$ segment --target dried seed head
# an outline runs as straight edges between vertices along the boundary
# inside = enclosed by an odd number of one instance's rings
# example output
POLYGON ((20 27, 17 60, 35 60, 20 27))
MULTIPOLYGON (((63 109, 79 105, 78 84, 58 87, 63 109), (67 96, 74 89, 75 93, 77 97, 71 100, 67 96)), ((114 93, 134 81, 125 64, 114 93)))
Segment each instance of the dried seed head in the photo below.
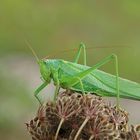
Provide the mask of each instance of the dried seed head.
POLYGON ((83 110, 83 115, 85 115, 85 117, 89 117, 91 119, 97 116, 97 114, 105 112, 104 111, 104 106, 105 104, 101 98, 97 98, 94 96, 90 94, 89 94, 83 97, 83 108, 82 106, 83 110))
POLYGON ((108 104, 100 97, 95 97, 94 95, 88 94, 84 96, 78 93, 75 93, 70 91, 66 91, 60 94, 59 94, 55 103, 51 102, 44 103, 43 105, 39 107, 36 117, 35 117, 28 123, 26 123, 27 129, 30 134, 32 138, 32 140, 54 140, 54 137, 56 133, 61 119, 63 119, 64 120, 59 131, 58 135, 57 140, 73 140, 79 129, 82 124, 87 117, 89 118, 87 122, 84 126, 80 132, 78 136, 78 140, 123 140, 139 140, 140 138, 140 125, 134 126, 129 127, 128 122, 129 121, 128 117, 128 113, 124 110, 119 108, 119 109, 115 107, 110 104, 108 104))
POLYGON ((85 128, 87 132, 91 132, 89 133, 90 137, 92 137, 94 139, 104 139, 106 136, 106 138, 111 137, 109 138, 113 137, 111 138, 116 138, 118 135, 117 131, 116 131, 114 123, 111 123, 108 116, 105 115, 105 116, 101 114, 98 115, 94 118, 90 120, 85 128))
POLYGON ((110 116, 110 121, 111 119, 112 123, 113 121, 116 127, 116 129, 121 130, 127 130, 128 117, 128 113, 124 110, 120 108, 118 108, 115 106, 116 107, 112 107, 108 108, 110 116))
POLYGON ((78 100, 76 95, 75 97, 75 94, 66 95, 64 94, 59 96, 58 97, 56 103, 56 107, 57 115, 61 118, 68 119, 68 118, 73 116, 74 115, 75 115, 81 111, 81 106, 79 97, 78 100))

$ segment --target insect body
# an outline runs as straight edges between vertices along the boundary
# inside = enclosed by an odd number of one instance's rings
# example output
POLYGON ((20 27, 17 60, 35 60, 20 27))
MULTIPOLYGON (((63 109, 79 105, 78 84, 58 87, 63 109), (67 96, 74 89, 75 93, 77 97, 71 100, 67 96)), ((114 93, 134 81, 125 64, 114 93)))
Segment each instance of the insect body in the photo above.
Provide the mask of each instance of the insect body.
POLYGON ((38 97, 39 92, 51 82, 51 79, 53 79, 54 83, 56 86, 55 95, 55 99, 57 95, 60 87, 66 89, 68 89, 80 92, 84 94, 88 93, 88 92, 92 93, 96 93, 97 95, 104 96, 108 96, 113 97, 113 96, 117 97, 117 104, 119 104, 119 97, 124 98, 126 98, 134 100, 140 100, 140 84, 137 83, 129 80, 124 79, 119 77, 118 72, 118 63, 117 56, 113 54, 107 57, 92 67, 86 66, 86 52, 84 44, 80 44, 79 50, 73 62, 66 61, 59 59, 48 59, 38 60, 38 65, 39 63, 41 75, 44 80, 43 84, 35 91, 35 97, 40 101, 38 97), (100 70, 98 68, 112 60, 114 60, 115 68, 116 75, 113 75, 100 70), (82 49, 84 50, 84 65, 78 64, 78 60, 82 49))

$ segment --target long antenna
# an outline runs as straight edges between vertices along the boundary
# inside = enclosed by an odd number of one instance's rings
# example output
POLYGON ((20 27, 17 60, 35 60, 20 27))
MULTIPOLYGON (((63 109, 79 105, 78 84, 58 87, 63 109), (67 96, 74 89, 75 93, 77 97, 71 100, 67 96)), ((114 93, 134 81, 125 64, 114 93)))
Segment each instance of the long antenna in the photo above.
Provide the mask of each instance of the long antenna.
MULTIPOLYGON (((128 45, 113 45, 109 46, 101 46, 89 47, 85 49, 88 50, 97 49, 110 48, 121 48, 119 47, 127 48, 131 46, 128 45)), ((53 56, 59 54, 66 53, 72 51, 70 52, 75 51, 79 49, 75 48, 73 49, 68 49, 57 52, 49 54, 49 56, 53 56)), ((49 57, 47 56, 48 57, 44 57, 44 59, 49 57)))
POLYGON ((39 59, 37 55, 33 49, 30 44, 26 39, 25 42, 31 51, 32 53, 35 57, 38 63, 39 59))

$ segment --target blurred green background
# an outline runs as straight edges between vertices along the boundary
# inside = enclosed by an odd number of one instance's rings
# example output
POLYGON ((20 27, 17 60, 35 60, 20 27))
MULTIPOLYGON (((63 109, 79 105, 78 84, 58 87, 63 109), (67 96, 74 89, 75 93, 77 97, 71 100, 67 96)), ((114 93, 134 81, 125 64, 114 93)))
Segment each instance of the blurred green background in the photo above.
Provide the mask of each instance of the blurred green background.
MULTIPOLYGON (((73 60, 76 52, 74 51, 68 51, 65 53, 58 53, 62 51, 77 48, 81 41, 85 43, 87 47, 93 47, 93 49, 88 50, 87 55, 88 65, 90 66, 95 64, 106 56, 112 53, 117 53, 119 60, 119 68, 120 76, 140 83, 140 67, 139 63, 140 59, 140 1, 124 0, 104 0, 94 1, 90 0, 72 1, 60 0, 62 1, 40 0, 5 0, 0 2, 0 140, 26 140, 30 138, 26 130, 25 123, 31 119, 34 115, 38 106, 38 103, 33 94, 34 89, 41 83, 38 66, 32 54, 25 43, 26 38, 28 40, 40 58, 42 58, 52 53, 56 53, 50 58, 61 58, 69 61, 73 60)), ((140 103, 138 102, 127 100, 121 100, 122 106, 125 109, 130 112, 130 121, 135 124, 140 122, 139 116, 140 114, 139 109, 140 103)), ((108 72, 114 73, 114 66, 110 63, 100 68, 108 72)), ((49 100, 53 90, 53 86, 50 85, 44 92, 49 94, 48 95, 49 100)))

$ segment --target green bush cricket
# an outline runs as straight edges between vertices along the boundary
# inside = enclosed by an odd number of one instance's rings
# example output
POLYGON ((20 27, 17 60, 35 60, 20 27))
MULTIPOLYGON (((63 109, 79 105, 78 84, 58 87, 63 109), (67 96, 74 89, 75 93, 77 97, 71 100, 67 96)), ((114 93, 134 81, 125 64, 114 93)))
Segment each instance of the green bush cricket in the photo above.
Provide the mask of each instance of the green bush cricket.
POLYGON ((73 62, 66 61, 61 59, 39 59, 34 51, 27 41, 28 46, 31 50, 36 58, 39 65, 40 69, 41 76, 43 80, 43 83, 36 89, 34 94, 38 101, 41 103, 40 99, 39 99, 38 95, 42 89, 43 89, 53 80, 55 87, 56 85, 54 100, 56 98, 60 88, 67 89, 79 92, 81 92, 82 94, 91 93, 101 96, 117 97, 117 105, 119 108, 119 98, 123 98, 135 100, 140 100, 140 84, 129 80, 124 79, 119 77, 118 68, 118 60, 116 55, 114 54, 110 54, 112 55, 108 56, 102 60, 98 63, 91 67, 87 66, 86 63, 86 48, 84 44, 82 43, 80 44, 79 49, 73 62), (110 61, 114 61, 115 69, 115 75, 110 74, 100 70, 98 69, 110 61), (84 58, 84 63, 83 65, 79 64, 78 63, 79 58, 82 50, 83 50, 84 58))

